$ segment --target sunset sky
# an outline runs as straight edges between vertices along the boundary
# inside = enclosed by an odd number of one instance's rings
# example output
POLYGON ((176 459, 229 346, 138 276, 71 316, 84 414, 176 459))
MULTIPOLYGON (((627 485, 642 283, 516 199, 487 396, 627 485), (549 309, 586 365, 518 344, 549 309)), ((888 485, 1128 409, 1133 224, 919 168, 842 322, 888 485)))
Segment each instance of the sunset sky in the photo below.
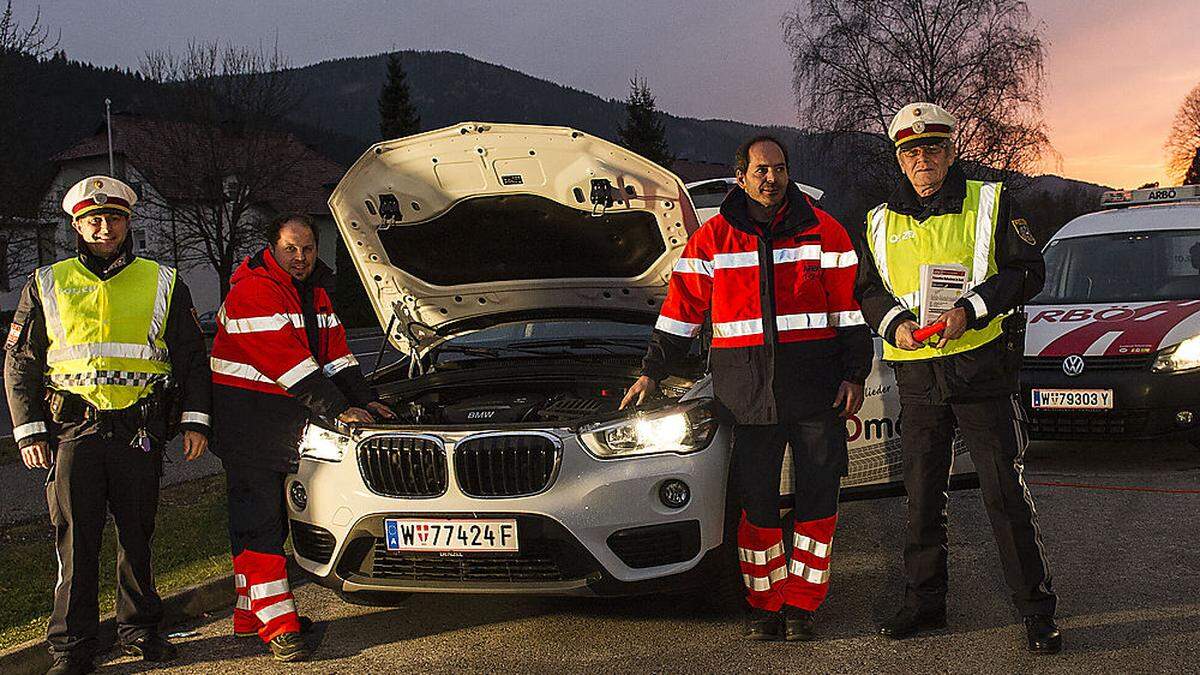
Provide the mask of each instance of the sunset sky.
MULTIPOLYGON (((58 32, 69 57, 99 64, 135 67, 147 49, 180 48, 190 39, 220 39, 236 44, 271 44, 276 40, 293 65, 399 49, 452 50, 610 98, 623 98, 635 69, 647 78, 661 109, 678 115, 797 125, 790 57, 781 39, 780 18, 795 2, 704 0, 660 0, 592 2, 547 0, 409 2, 374 0, 290 0, 134 1, 54 0, 41 5, 43 24, 58 32)), ((1045 116, 1059 158, 1047 158, 1043 171, 1118 187, 1135 187, 1151 180, 1172 183, 1165 175, 1163 146, 1171 120, 1187 92, 1200 81, 1200 19, 1196 0, 1028 0, 1034 18, 1044 23, 1047 44, 1045 116)), ((37 5, 27 0, 14 0, 18 17, 27 22, 37 5)))

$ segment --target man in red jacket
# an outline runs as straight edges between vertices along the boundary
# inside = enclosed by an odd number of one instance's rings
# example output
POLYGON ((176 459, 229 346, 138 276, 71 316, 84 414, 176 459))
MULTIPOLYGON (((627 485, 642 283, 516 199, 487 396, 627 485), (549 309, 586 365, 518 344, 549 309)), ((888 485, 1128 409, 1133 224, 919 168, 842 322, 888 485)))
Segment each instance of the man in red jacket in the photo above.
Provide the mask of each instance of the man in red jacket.
POLYGON ((844 417, 859 411, 873 356, 872 340, 852 293, 858 259, 846 230, 832 217, 814 206, 789 178, 786 150, 778 140, 764 135, 743 143, 736 156, 737 185, 727 196, 718 213, 692 235, 674 269, 640 377, 629 390, 621 406, 642 401, 685 353, 710 313, 712 325, 710 360, 714 395, 733 416, 732 482, 744 511, 737 535, 741 571, 750 610, 746 637, 757 640, 807 640, 813 637, 813 613, 826 598, 841 476, 849 468, 844 417), (785 551, 778 490, 785 446, 792 447, 795 496, 790 564, 785 551))
POLYGON ((376 398, 365 382, 324 286, 332 274, 316 257, 318 231, 309 217, 290 213, 275 219, 268 230, 270 245, 241 264, 232 277, 232 286, 218 314, 219 328, 212 347, 214 451, 221 459, 227 475, 230 537, 237 595, 233 632, 240 637, 260 636, 279 661, 301 661, 311 654, 301 635, 303 626, 288 584, 283 546, 288 534, 283 480, 298 462, 297 450, 307 420, 312 414, 349 423, 372 423, 375 415, 391 419, 395 415, 376 398))

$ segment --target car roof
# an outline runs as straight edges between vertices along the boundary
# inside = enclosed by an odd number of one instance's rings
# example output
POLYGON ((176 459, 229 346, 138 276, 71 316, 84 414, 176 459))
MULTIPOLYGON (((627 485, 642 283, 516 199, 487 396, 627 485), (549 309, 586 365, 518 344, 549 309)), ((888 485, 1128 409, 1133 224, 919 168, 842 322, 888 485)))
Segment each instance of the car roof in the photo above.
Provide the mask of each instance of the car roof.
POLYGON ((1108 209, 1082 215, 1070 221, 1054 235, 1053 239, 1079 237, 1110 233, 1191 229, 1200 229, 1200 202, 1159 204, 1108 209))

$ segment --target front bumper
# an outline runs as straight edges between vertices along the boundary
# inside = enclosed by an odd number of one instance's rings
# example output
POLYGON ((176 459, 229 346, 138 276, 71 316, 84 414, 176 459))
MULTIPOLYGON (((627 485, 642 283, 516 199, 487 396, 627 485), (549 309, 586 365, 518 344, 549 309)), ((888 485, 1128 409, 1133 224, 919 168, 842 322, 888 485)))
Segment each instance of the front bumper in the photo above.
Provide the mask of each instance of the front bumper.
POLYGON ((309 497, 303 510, 288 498, 297 561, 306 574, 324 586, 347 593, 398 592, 511 593, 546 595, 614 595, 647 592, 661 588, 665 581, 682 583, 723 540, 728 449, 726 430, 720 430, 707 449, 688 455, 661 455, 619 460, 600 460, 587 453, 571 431, 550 430, 563 447, 555 480, 542 492, 526 497, 482 498, 465 495, 455 474, 455 443, 468 434, 461 431, 421 431, 442 439, 449 468, 445 493, 431 498, 400 498, 378 495, 366 487, 354 449, 339 463, 304 460, 286 484, 301 483, 309 497), (389 552, 384 543, 384 520, 390 518, 516 518, 518 526, 519 553, 434 554, 389 552), (662 483, 671 478, 683 480, 691 489, 691 501, 676 510, 662 504, 657 493, 662 483))
POLYGON ((1078 376, 1069 377, 1059 369, 1039 368, 1023 368, 1021 375, 1021 404, 1028 416, 1031 437, 1037 439, 1079 440, 1084 439, 1167 439, 1200 440, 1200 372, 1158 373, 1150 371, 1148 358, 1142 367, 1114 369, 1088 369, 1078 376), (1034 388, 1073 389, 1112 389, 1114 407, 1110 410, 1033 410, 1031 393, 1034 388))

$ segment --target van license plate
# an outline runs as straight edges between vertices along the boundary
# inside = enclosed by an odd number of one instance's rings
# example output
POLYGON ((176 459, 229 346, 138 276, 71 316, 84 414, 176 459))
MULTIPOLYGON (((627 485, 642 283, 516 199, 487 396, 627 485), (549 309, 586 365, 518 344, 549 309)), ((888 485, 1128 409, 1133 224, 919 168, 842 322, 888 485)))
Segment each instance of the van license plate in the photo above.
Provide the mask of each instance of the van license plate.
POLYGON ((1032 398, 1031 405, 1033 409, 1088 410, 1109 410, 1113 408, 1113 389, 1032 389, 1032 398))
POLYGON ((519 552, 516 519, 479 520, 475 519, 385 519, 386 548, 390 551, 445 553, 488 552, 519 552))

